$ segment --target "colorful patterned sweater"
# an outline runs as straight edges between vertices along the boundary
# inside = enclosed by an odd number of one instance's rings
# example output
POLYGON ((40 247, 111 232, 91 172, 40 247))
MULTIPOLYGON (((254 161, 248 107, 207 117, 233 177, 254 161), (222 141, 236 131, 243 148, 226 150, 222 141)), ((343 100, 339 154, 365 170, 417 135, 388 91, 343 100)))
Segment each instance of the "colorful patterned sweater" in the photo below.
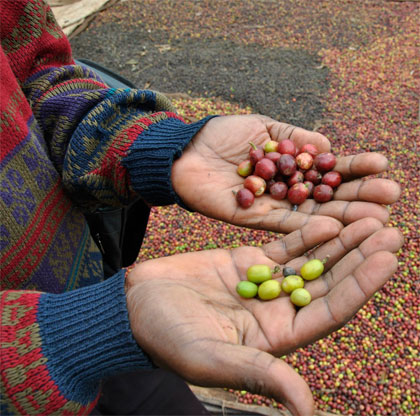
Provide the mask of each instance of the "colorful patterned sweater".
POLYGON ((139 196, 152 205, 180 203, 170 184, 171 164, 207 119, 189 125, 176 115, 170 102, 161 94, 151 91, 109 88, 90 70, 74 64, 69 43, 58 26, 48 5, 40 0, 0 0, 1 36, 1 117, 0 202, 1 218, 0 243, 1 291, 1 414, 86 414, 92 409, 98 397, 100 380, 112 374, 151 366, 150 361, 135 342, 130 330, 124 290, 124 270, 107 280, 103 279, 101 256, 90 235, 83 213, 96 207, 125 205, 139 196))

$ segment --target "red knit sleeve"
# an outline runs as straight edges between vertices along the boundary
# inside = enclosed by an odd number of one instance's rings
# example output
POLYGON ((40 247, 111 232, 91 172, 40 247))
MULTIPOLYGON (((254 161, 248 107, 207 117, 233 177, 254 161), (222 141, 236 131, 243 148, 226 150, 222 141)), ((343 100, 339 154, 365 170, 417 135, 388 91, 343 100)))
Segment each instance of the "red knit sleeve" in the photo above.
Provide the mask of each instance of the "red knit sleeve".
POLYGON ((14 0, 12 1, 0 1, 0 7, 1 23, 0 28, 2 47, 16 78, 21 84, 32 75, 37 72, 50 68, 74 63, 71 54, 71 48, 68 40, 55 20, 52 10, 45 1, 35 0, 14 0))

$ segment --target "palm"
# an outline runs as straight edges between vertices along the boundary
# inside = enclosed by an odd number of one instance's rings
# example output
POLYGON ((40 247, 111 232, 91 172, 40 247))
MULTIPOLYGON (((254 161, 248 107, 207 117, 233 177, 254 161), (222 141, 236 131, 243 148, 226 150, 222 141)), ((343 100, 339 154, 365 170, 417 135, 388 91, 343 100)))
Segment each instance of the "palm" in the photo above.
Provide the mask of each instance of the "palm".
POLYGON ((291 205, 287 200, 277 201, 267 195, 257 198, 254 204, 248 209, 240 209, 232 193, 243 187, 243 179, 236 172, 237 165, 248 157, 250 147, 249 141, 261 146, 270 139, 281 140, 290 137, 299 147, 308 142, 315 144, 322 151, 329 151, 330 145, 327 139, 322 135, 276 122, 264 116, 230 116, 212 119, 195 137, 180 159, 175 162, 172 177, 175 190, 187 206, 207 216, 242 226, 282 232, 289 232, 297 229, 307 222, 313 214, 332 217, 346 224, 367 216, 378 218, 384 224, 388 219, 388 211, 381 205, 395 202, 399 195, 399 186, 392 181, 376 178, 363 181, 358 178, 383 172, 387 166, 387 160, 379 154, 369 153, 339 158, 336 168, 343 174, 345 182, 336 190, 334 200, 323 204, 318 204, 311 199, 300 205, 297 212, 291 212, 291 205))
POLYGON ((185 307, 183 319, 195 328, 193 338, 208 338, 208 333, 217 334, 215 338, 231 343, 243 343, 249 346, 278 354, 283 352, 290 343, 295 335, 281 331, 275 331, 277 327, 282 328, 289 327, 295 315, 295 309, 286 296, 271 302, 262 302, 256 299, 247 300, 238 296, 235 289, 238 282, 244 279, 247 268, 253 264, 269 264, 273 269, 276 264, 264 254, 263 250, 253 247, 242 247, 230 251, 224 250, 212 250, 179 255, 159 260, 143 266, 149 284, 155 288, 159 284, 159 293, 156 292, 156 298, 148 296, 148 302, 155 304, 161 303, 163 298, 168 319, 178 307, 178 299, 184 299, 185 307), (270 323, 272 316, 279 316, 275 321, 270 323), (149 279, 157 279, 152 284, 149 279))
POLYGON ((352 224, 341 231, 338 225, 334 228, 329 221, 320 221, 316 224, 309 224, 278 242, 269 243, 261 248, 243 247, 231 250, 213 250, 184 254, 140 263, 129 276, 128 303, 139 305, 132 308, 131 321, 137 341, 161 365, 169 367, 197 384, 226 386, 259 390, 257 378, 268 378, 262 392, 278 398, 280 374, 306 394, 301 382, 282 361, 272 358, 285 354, 324 336, 343 325, 395 271, 396 258, 390 253, 398 250, 403 242, 395 229, 386 229, 375 219, 365 219, 352 224), (267 302, 239 297, 235 290, 236 284, 245 278, 247 268, 253 264, 266 264, 272 267, 285 264, 297 267, 306 261, 305 252, 315 247, 312 257, 323 258, 328 254, 331 259, 327 262, 330 271, 321 278, 306 285, 314 298, 311 304, 297 311, 286 295, 267 302))

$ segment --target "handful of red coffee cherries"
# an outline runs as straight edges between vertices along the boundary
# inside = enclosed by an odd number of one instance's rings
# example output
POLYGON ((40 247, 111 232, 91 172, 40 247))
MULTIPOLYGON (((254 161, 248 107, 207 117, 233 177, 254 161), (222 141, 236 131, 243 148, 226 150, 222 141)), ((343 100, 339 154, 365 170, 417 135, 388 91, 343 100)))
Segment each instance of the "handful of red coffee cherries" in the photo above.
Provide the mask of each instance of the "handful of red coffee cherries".
POLYGON ((292 205, 300 205, 307 199, 312 197, 316 201, 321 203, 330 201, 333 197, 334 189, 342 183, 342 177, 340 173, 333 170, 336 164, 336 157, 330 152, 320 153, 314 144, 305 144, 298 150, 293 141, 286 139, 279 142, 272 140, 268 141, 263 147, 258 147, 251 143, 248 159, 240 163, 237 168, 238 174, 245 178, 244 187, 235 193, 236 200, 242 208, 249 208, 254 202, 255 198, 267 193, 277 200, 287 199, 292 205))

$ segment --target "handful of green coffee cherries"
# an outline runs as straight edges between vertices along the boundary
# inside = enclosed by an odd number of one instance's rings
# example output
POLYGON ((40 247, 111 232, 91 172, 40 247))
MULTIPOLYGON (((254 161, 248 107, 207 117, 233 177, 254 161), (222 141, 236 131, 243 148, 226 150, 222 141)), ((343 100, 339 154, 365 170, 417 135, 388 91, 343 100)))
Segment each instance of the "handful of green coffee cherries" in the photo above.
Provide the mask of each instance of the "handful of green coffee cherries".
POLYGON ((308 305, 311 301, 311 296, 308 290, 304 289, 304 282, 316 279, 323 273, 325 264, 328 257, 322 260, 316 259, 309 260, 301 267, 299 275, 292 267, 285 267, 283 270, 283 279, 281 283, 273 278, 273 274, 277 273, 280 269, 277 265, 272 271, 269 266, 261 264, 254 265, 248 268, 247 273, 247 280, 241 281, 236 285, 236 290, 239 295, 244 298, 253 298, 257 296, 263 300, 269 300, 277 298, 280 294, 282 290, 286 293, 290 295, 290 299, 293 304, 300 307, 308 305))

